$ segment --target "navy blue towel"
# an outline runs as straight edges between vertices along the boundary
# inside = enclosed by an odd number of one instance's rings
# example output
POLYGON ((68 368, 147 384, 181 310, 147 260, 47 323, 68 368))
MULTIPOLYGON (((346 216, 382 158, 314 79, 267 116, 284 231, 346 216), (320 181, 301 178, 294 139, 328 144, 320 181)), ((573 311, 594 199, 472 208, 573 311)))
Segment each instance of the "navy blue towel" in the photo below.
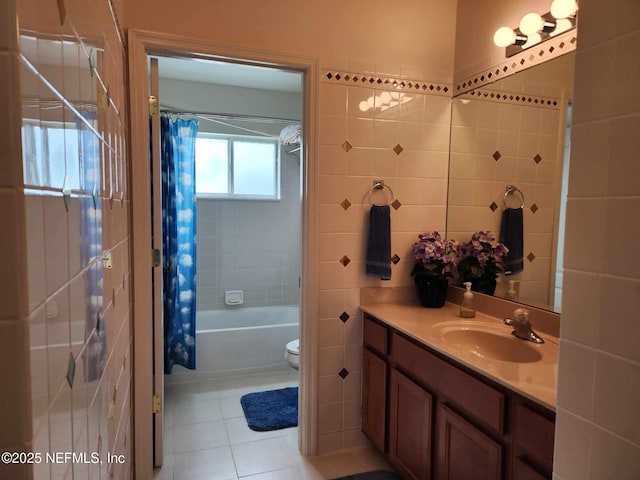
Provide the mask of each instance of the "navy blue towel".
POLYGON ((524 268, 523 255, 523 208, 508 208, 503 211, 501 226, 500 240, 509 250, 505 260, 505 275, 514 275, 522 272, 524 268))
POLYGON ((374 276, 384 280, 390 280, 391 276, 391 241, 390 218, 390 209, 388 205, 380 206, 375 205, 371 207, 370 213, 369 236, 368 234, 366 265, 366 274, 370 276, 374 276))

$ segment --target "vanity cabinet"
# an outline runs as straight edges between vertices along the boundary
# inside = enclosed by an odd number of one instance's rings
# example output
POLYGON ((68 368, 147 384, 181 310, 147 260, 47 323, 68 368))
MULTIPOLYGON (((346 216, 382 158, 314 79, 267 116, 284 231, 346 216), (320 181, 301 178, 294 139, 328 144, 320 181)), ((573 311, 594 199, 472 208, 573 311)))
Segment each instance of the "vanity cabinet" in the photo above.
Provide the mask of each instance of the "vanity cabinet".
POLYGON ((363 384, 362 407, 362 430, 382 453, 386 451, 387 385, 387 356, 388 332, 385 327, 371 320, 367 320, 364 325, 363 336, 364 347, 363 352, 363 384))
POLYGON ((553 455, 554 413, 481 375, 397 331, 366 313, 364 317, 363 380, 363 402, 362 417, 363 431, 405 479, 420 480, 539 480, 551 478, 553 455))
POLYGON ((389 447, 388 458, 403 477, 417 480, 430 478, 431 462, 432 400, 432 396, 426 391, 393 367, 390 371, 389 420, 389 447))
POLYGON ((553 467, 553 457, 555 425, 553 421, 524 404, 518 402, 515 407, 515 455, 517 459, 515 469, 521 473, 514 478, 526 480, 540 478, 550 478, 553 467), (547 474, 535 477, 536 469, 547 474))
POLYGON ((439 427, 437 453, 436 478, 446 480, 465 480, 469 479, 500 480, 503 460, 502 446, 448 407, 440 402, 438 409, 439 427))
POLYGON ((386 413, 387 409, 386 405, 387 383, 387 363, 369 350, 365 348, 363 354, 363 386, 362 427, 363 431, 380 451, 385 452, 386 430, 386 413))

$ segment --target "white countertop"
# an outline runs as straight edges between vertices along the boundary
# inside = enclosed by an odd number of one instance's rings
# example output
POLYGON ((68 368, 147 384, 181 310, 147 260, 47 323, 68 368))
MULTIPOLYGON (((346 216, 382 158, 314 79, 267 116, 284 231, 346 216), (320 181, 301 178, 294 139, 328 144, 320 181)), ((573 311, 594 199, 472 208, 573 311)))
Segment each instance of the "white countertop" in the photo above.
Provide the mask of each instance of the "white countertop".
MULTIPOLYGON (((558 338, 536 332, 546 341, 540 345, 517 338, 511 334, 512 328, 504 324, 502 320, 476 311, 476 318, 464 319, 459 317, 459 306, 448 302, 441 308, 425 308, 416 304, 388 303, 360 305, 361 309, 394 329, 510 389, 554 411, 556 407, 556 392, 558 349, 558 338), (449 332, 461 330, 476 330, 489 333, 499 337, 493 349, 470 345, 466 337, 461 344, 449 332), (496 356, 502 358, 500 349, 522 351, 527 354, 527 362, 520 362, 497 360, 496 356)), ((487 336, 490 340, 495 337, 487 336)))

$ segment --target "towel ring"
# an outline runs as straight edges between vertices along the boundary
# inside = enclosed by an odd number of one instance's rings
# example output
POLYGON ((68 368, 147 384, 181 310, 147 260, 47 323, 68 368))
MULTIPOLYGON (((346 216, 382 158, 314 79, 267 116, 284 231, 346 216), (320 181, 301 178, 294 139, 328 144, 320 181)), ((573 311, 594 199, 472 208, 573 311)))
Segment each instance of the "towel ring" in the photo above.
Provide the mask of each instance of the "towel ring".
POLYGON ((519 195, 521 199, 519 208, 524 208, 525 202, 525 197, 523 193, 517 186, 513 185, 507 185, 505 193, 503 199, 503 209, 511 208, 507 206, 507 197, 519 195))
POLYGON ((383 190, 384 188, 388 189, 391 195, 391 203, 395 198, 394 193, 390 187, 382 180, 374 180, 372 188, 369 190, 368 197, 369 202, 371 205, 382 206, 387 205, 387 203, 383 204, 377 204, 373 202, 372 196, 375 190, 383 190))

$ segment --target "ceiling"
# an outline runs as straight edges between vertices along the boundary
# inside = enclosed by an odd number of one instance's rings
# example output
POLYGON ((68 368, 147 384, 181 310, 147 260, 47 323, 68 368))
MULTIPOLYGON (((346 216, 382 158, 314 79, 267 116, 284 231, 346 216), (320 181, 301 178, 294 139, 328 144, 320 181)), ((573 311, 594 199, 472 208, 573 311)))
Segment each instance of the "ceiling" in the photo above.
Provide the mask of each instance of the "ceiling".
POLYGON ((210 60, 181 58, 158 57, 159 65, 159 77, 164 78, 227 85, 256 89, 300 93, 302 89, 302 74, 298 72, 285 71, 274 68, 247 65, 210 60))

